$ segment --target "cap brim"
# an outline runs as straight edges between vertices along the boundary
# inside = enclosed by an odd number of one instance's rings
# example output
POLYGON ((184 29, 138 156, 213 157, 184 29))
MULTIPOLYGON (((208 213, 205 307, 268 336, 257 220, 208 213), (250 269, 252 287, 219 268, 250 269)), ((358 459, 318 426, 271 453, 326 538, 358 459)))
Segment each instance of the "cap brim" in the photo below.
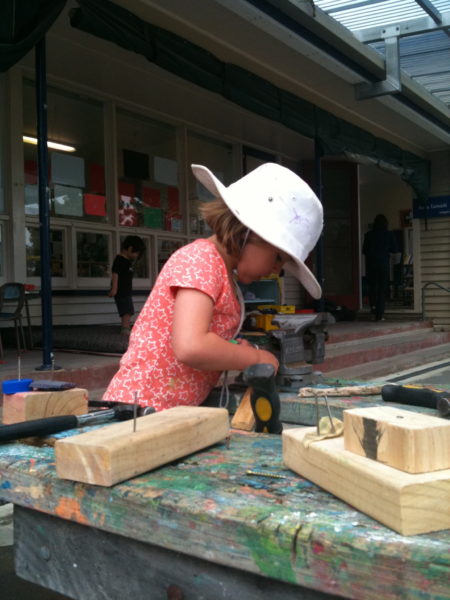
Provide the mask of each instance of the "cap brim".
MULTIPOLYGON (((242 218, 236 212, 234 208, 227 199, 227 188, 208 168, 202 165, 192 164, 191 167, 194 175, 199 182, 212 194, 217 198, 221 198, 227 205, 236 217, 242 222, 242 218)), ((322 295, 321 287, 308 267, 302 261, 291 255, 293 260, 285 264, 285 269, 299 280, 311 296, 315 299, 319 299, 322 295)), ((250 224, 244 223, 247 226, 251 229, 250 224)))

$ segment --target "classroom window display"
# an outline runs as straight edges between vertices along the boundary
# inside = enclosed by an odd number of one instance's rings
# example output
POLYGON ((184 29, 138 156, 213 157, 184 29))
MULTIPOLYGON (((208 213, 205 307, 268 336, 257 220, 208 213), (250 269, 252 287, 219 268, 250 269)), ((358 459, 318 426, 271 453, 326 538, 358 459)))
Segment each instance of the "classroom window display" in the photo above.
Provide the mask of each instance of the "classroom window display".
POLYGON ((143 227, 151 229, 178 232, 185 232, 185 226, 179 188, 179 178, 176 145, 176 131, 174 127, 124 111, 119 110, 117 114, 118 146, 117 164, 119 173, 118 185, 118 225, 125 227, 143 227))
POLYGON ((110 244, 109 235, 96 232, 76 232, 77 273, 78 277, 87 278, 103 278, 110 276, 110 263, 111 261, 109 248, 110 244))
MULTIPOLYGON (((40 231, 38 227, 25 227, 25 234, 26 256, 26 268, 28 277, 41 277, 41 258, 40 231)), ((51 229, 50 234, 51 277, 60 278, 66 277, 66 264, 65 241, 65 235, 63 230, 55 229, 51 229)))
MULTIPOLYGON (((207 165, 214 173, 226 186, 233 182, 233 173, 232 146, 228 144, 203 136, 189 132, 187 141, 188 155, 188 164, 198 164, 207 165)), ((204 221, 198 217, 198 203, 210 201, 214 197, 190 172, 188 182, 189 211, 190 217, 190 233, 196 235, 210 235, 209 229, 204 221)))
POLYGON ((166 239, 159 239, 157 243, 158 269, 158 273, 159 273, 167 260, 170 256, 174 252, 185 244, 184 240, 166 239))
MULTIPOLYGON (((104 158, 103 109, 101 104, 91 100, 81 99, 74 95, 48 88, 48 176, 50 196, 50 212, 52 217, 89 220, 95 222, 107 222, 104 158)), ((34 216, 39 214, 38 177, 36 131, 35 87, 31 82, 25 81, 24 86, 24 189, 25 215, 34 216)))

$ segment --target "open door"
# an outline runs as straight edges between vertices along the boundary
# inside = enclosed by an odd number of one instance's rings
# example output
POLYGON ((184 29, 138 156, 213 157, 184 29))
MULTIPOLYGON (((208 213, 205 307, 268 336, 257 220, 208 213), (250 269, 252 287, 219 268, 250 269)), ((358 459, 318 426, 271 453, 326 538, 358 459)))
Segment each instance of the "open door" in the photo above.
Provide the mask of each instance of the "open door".
MULTIPOLYGON (((359 306, 358 263, 358 178, 356 164, 343 161, 332 161, 322 160, 322 200, 324 208, 324 222, 323 243, 324 275, 323 294, 326 301, 330 301, 353 310, 358 310, 359 306)), ((304 177, 314 189, 313 164, 308 162, 305 166, 304 177)))

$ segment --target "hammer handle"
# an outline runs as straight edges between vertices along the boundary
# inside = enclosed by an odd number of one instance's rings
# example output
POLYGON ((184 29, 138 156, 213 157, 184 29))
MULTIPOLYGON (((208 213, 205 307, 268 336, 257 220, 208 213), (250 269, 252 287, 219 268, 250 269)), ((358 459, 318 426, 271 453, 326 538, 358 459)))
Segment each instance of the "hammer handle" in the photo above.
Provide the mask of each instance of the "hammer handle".
POLYGON ((410 405, 415 406, 419 406, 436 409, 438 405, 438 400, 442 397, 449 397, 450 393, 446 392, 438 392, 428 388, 417 388, 399 385, 387 384, 382 387, 381 394, 384 401, 410 405))
POLYGON ((78 427, 78 420, 76 416, 72 415, 63 415, 21 422, 9 425, 4 425, 0 427, 0 442, 6 442, 28 437, 33 436, 43 436, 78 427))

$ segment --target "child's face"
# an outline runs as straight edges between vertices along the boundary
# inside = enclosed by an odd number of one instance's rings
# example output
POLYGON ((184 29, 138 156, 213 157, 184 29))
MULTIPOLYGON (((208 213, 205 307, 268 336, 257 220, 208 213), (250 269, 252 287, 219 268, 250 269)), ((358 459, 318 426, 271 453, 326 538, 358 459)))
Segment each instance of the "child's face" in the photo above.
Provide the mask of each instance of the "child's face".
POLYGON ((126 256, 129 260, 134 261, 139 257, 139 252, 133 250, 133 246, 132 248, 131 246, 126 249, 126 256))
POLYGON ((279 274, 285 263, 290 257, 285 253, 268 243, 258 238, 251 238, 245 246, 238 261, 237 268, 238 278, 241 283, 247 284, 273 274, 279 274))

